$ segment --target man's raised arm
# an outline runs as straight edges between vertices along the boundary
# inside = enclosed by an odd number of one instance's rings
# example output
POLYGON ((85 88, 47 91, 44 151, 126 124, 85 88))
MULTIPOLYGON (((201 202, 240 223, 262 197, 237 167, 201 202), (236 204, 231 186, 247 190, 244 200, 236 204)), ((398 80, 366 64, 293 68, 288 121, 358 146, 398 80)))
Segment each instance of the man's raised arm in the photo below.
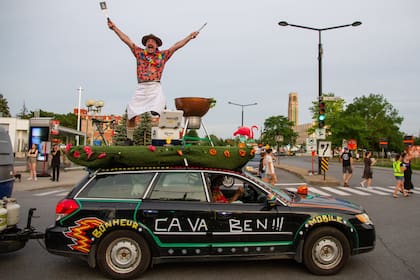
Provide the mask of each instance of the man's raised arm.
POLYGON ((174 52, 186 45, 191 39, 195 39, 198 36, 199 32, 195 31, 194 31, 186 37, 180 41, 174 44, 169 50, 172 52, 174 52))
POLYGON ((108 27, 116 33, 117 35, 130 49, 135 45, 128 36, 124 33, 109 19, 108 20, 108 27))

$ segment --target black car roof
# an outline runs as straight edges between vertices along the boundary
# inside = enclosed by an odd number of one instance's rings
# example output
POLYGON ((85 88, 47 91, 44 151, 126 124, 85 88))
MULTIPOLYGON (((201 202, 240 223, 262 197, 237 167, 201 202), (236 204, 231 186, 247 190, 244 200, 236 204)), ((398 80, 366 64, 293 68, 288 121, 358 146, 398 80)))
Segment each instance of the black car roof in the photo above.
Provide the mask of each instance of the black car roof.
POLYGON ((242 174, 242 172, 230 170, 230 169, 207 168, 190 166, 186 167, 187 166, 172 167, 164 166, 162 167, 137 167, 117 168, 101 169, 93 170, 89 170, 90 173, 118 173, 130 171, 165 171, 165 170, 169 171, 173 170, 180 171, 198 171, 203 172, 201 171, 223 172, 235 174, 242 174))

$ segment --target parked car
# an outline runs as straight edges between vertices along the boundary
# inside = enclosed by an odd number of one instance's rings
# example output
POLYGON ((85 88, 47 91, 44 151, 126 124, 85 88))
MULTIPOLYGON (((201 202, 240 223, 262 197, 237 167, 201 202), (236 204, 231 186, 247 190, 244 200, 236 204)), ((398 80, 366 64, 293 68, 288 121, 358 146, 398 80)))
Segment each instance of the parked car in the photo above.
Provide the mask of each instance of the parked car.
POLYGON ((255 154, 255 156, 246 164, 245 169, 248 172, 254 175, 259 176, 260 173, 259 168, 261 157, 261 155, 259 154, 255 154))
POLYGON ((343 267, 350 256, 373 250, 375 243, 375 228, 366 211, 360 206, 343 200, 306 193, 300 189, 299 193, 275 190, 252 174, 206 168, 168 168, 164 169, 115 170, 93 172, 82 179, 56 207, 56 221, 45 232, 45 244, 49 252, 64 256, 78 256, 84 258, 91 267, 97 267, 107 276, 117 279, 137 278, 153 264, 172 261, 206 261, 213 260, 290 258, 304 264, 311 273, 322 275, 336 274, 343 267), (224 176, 224 187, 220 189, 225 197, 230 198, 241 189, 241 196, 233 203, 214 202, 211 189, 215 178, 224 176))

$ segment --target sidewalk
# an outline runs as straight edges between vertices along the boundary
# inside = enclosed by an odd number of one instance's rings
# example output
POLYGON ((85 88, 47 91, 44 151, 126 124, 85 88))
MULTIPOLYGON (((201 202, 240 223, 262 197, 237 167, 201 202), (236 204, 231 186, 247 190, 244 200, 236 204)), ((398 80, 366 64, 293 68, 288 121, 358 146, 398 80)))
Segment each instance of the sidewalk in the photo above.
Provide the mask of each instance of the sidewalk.
POLYGON ((275 164, 275 167, 286 171, 296 175, 297 176, 302 178, 308 185, 323 186, 335 186, 340 185, 340 182, 334 177, 326 175, 324 181, 324 175, 309 175, 309 173, 307 169, 299 167, 281 164, 275 164))
POLYGON ((38 177, 36 181, 26 179, 29 178, 29 172, 20 172, 17 170, 15 171, 18 172, 22 175, 21 182, 15 180, 13 191, 24 191, 40 189, 48 188, 69 187, 74 185, 82 179, 87 173, 87 171, 82 169, 67 170, 69 171, 60 170, 60 180, 57 182, 50 181, 51 177, 38 177))

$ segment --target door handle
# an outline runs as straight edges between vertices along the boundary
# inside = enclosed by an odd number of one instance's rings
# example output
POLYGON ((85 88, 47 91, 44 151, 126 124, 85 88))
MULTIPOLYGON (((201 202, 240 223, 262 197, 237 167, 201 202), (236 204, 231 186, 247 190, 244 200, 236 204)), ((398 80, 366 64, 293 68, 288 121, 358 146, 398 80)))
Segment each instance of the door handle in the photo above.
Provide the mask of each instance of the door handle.
POLYGON ((157 210, 143 210, 143 215, 146 217, 152 217, 158 215, 159 211, 157 210))
POLYGON ((222 218, 231 218, 233 213, 232 212, 220 211, 221 212, 216 212, 217 216, 217 217, 222 218))

